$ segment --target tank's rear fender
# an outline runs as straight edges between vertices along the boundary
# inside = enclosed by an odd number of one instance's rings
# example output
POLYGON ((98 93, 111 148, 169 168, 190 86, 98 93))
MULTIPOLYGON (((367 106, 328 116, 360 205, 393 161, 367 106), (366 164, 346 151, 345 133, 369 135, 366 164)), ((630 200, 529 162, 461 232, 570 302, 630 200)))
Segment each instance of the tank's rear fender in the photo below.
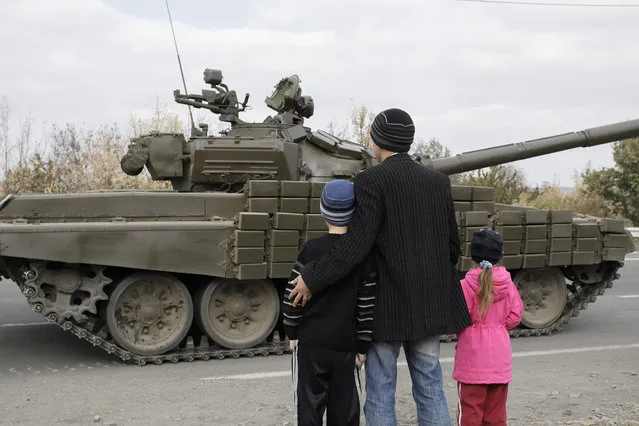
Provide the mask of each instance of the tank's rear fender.
POLYGON ((73 263, 91 264, 225 277, 227 273, 227 243, 235 226, 232 221, 199 221, 165 222, 152 222, 71 223, 22 224, 0 224, 0 255, 8 257, 46 260, 73 263))

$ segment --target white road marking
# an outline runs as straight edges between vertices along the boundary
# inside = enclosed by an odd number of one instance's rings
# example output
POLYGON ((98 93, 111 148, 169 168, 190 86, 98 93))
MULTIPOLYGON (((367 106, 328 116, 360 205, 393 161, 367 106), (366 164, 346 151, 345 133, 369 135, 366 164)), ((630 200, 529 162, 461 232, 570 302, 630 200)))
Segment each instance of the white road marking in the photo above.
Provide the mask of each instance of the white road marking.
POLYGON ((269 372, 264 372, 245 374, 222 376, 209 377, 201 378, 201 380, 219 380, 223 379, 234 380, 245 380, 254 379, 275 378, 288 376, 292 375, 290 371, 273 371, 269 372))
MULTIPOLYGON (((639 343, 634 344, 618 345, 584 347, 550 350, 529 351, 513 352, 513 358, 524 358, 563 354, 590 352, 611 351, 629 349, 639 349, 639 343)), ((249 380, 269 378, 290 377, 291 372, 286 369, 281 371, 277 371, 253 373, 233 375, 217 376, 199 378, 201 380, 249 380)), ((440 364, 448 364, 454 361, 453 357, 440 358, 440 364)), ((407 366, 405 360, 397 363, 398 366, 407 366)))
POLYGON ((0 327, 21 327, 36 326, 49 325, 53 325, 52 323, 46 322, 34 322, 30 323, 14 323, 0 324, 0 327))
POLYGON ((637 295, 620 295, 616 297, 623 298, 639 298, 639 294, 635 294, 637 295))

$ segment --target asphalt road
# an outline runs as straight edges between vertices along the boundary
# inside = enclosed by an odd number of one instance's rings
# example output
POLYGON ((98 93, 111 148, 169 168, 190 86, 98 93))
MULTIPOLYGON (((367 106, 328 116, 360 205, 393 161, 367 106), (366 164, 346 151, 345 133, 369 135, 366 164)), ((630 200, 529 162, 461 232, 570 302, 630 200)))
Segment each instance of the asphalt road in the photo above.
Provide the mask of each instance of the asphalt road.
MULTIPOLYGON (((290 356, 271 356, 264 358, 199 361, 188 363, 139 366, 123 364, 52 325, 44 324, 41 316, 32 312, 13 283, 1 282, 0 290, 0 424, 48 425, 53 424, 133 424, 137 425, 208 424, 292 424, 292 392, 289 372, 290 356)), ((559 332, 549 336, 513 339, 514 375, 508 402, 509 425, 550 424, 639 424, 639 253, 634 253, 622 270, 620 280, 559 332)), ((401 424, 416 424, 410 379, 406 366, 401 365, 397 397, 398 418, 401 424)), ((450 377, 454 347, 452 343, 442 345, 442 358, 448 403, 453 415, 457 404, 455 387, 450 377)))

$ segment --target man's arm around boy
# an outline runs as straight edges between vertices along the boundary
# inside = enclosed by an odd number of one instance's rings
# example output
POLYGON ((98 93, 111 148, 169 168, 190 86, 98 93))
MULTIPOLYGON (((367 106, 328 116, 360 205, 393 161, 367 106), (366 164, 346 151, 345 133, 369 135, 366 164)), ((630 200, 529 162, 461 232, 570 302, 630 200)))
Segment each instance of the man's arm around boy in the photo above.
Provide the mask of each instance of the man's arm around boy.
POLYGON ((366 354, 372 341, 374 317, 375 313, 375 305, 377 286, 377 277, 376 270, 373 263, 371 263, 367 273, 365 274, 358 287, 357 298, 356 326, 357 336, 357 352, 358 360, 362 365, 366 359, 366 354))
MULTIPOLYGON (((377 288, 377 274, 372 259, 371 263, 367 264, 366 272, 358 285, 356 315, 356 347, 359 363, 365 363, 366 355, 372 341, 376 294, 377 288)), ((292 270, 286 286, 282 308, 283 310, 283 324, 287 335, 290 341, 290 348, 293 349, 297 340, 297 328, 302 318, 303 305, 294 306, 292 301, 288 297, 295 287, 292 283, 299 274, 304 265, 306 252, 306 245, 300 253, 292 270)))
POLYGON ((307 248, 305 244, 297 258, 288 280, 285 290, 284 298, 282 306, 283 314, 283 325, 290 342, 291 351, 297 342, 297 328, 302 317, 302 312, 303 308, 302 304, 294 306, 292 301, 289 298, 290 293, 295 287, 291 282, 300 275, 300 271, 305 266, 307 248))

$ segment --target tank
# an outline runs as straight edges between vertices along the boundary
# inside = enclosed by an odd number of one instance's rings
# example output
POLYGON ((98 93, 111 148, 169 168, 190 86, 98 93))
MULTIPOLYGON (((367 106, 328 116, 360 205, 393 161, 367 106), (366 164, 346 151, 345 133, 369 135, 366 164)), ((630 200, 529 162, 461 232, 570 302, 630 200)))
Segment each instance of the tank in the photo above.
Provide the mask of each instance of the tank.
MULTIPOLYGON (((0 267, 3 276, 17 283, 33 310, 64 330, 122 360, 140 364, 261 356, 288 352, 288 344, 283 331, 280 310, 285 284, 302 243, 328 231, 319 213, 319 198, 325 182, 338 178, 351 180, 357 173, 376 164, 371 149, 303 125, 314 112, 313 98, 302 94, 298 75, 282 78, 265 102, 275 113, 261 122, 244 122, 238 115, 247 108, 248 94, 240 104, 236 92, 224 84, 221 70, 205 69, 204 82, 211 86, 199 95, 174 92, 175 102, 211 111, 231 127, 217 135, 209 135, 207 125, 193 126, 188 141, 182 134, 154 133, 134 138, 120 162, 123 172, 134 176, 146 169, 153 180, 171 182, 172 190, 101 191, 69 194, 8 194, 0 203, 0 267)), ((470 268, 469 241, 474 229, 488 226, 501 232, 505 241, 504 265, 510 270, 526 306, 521 325, 510 332, 513 337, 548 334, 559 329, 614 283, 626 255, 636 248, 621 221, 584 216, 572 211, 544 211, 494 203, 492 187, 452 186, 462 250, 458 268, 460 275, 470 268)), ((531 141, 479 150, 441 159, 413 158, 425 167, 431 167, 449 175, 564 150, 603 144, 639 135, 639 119, 531 141)), ((441 336, 443 341, 452 341, 455 336, 441 336)))

